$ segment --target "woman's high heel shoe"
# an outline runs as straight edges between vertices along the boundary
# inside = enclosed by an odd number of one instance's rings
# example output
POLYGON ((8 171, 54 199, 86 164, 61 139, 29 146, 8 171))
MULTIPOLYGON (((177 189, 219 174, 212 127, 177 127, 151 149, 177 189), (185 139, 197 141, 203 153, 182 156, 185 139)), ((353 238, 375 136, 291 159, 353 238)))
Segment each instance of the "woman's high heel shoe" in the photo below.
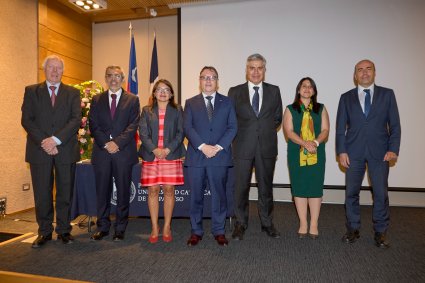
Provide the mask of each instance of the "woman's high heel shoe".
POLYGON ((167 235, 163 234, 163 241, 167 243, 171 242, 172 240, 172 235, 170 230, 170 235, 167 235))
POLYGON ((156 236, 154 236, 151 234, 148 241, 152 244, 154 244, 158 242, 158 238, 160 237, 158 237, 160 230, 158 227, 158 235, 156 236))

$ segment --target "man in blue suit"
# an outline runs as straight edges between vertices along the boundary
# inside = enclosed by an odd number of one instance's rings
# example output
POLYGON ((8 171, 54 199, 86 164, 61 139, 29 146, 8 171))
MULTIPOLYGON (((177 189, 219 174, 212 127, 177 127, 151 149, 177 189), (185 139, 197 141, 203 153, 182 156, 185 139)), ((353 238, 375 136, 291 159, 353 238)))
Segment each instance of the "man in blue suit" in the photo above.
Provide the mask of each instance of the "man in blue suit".
POLYGON ((189 142, 185 162, 187 169, 187 180, 191 193, 190 215, 192 231, 187 245, 192 246, 197 245, 202 238, 204 233, 202 224, 204 191, 208 182, 211 193, 212 202, 211 207, 212 233, 220 246, 227 246, 228 242, 225 236, 225 225, 227 210, 226 185, 228 169, 232 164, 231 144, 237 132, 237 123, 235 111, 229 99, 217 92, 218 86, 218 74, 216 68, 206 65, 201 71, 199 80, 202 93, 186 101, 184 112, 184 132, 189 142))
POLYGON ((396 161, 399 153, 401 133, 400 120, 396 100, 393 90, 375 85, 375 64, 369 60, 362 60, 355 65, 354 76, 357 87, 341 95, 338 108, 336 127, 336 152, 338 156, 340 165, 346 169, 346 197, 345 201, 346 215, 346 225, 347 231, 341 240, 346 243, 353 243, 359 238, 360 216, 359 195, 367 164, 368 172, 372 187, 374 204, 373 208, 374 238, 376 246, 388 249, 389 245, 386 236, 387 229, 389 225, 389 210, 388 187, 389 161, 396 161))

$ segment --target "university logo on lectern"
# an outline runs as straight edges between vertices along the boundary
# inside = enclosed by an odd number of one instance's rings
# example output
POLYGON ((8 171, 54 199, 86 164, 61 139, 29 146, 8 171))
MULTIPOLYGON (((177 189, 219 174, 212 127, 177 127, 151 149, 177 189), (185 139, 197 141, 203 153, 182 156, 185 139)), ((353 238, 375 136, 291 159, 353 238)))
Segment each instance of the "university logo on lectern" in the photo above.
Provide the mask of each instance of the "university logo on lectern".
MULTIPOLYGON (((117 205, 117 189, 115 183, 115 179, 113 176, 113 190, 111 198, 111 204, 116 205, 117 205)), ((136 188, 133 182, 131 182, 130 189, 130 203, 134 200, 136 193, 136 188)))

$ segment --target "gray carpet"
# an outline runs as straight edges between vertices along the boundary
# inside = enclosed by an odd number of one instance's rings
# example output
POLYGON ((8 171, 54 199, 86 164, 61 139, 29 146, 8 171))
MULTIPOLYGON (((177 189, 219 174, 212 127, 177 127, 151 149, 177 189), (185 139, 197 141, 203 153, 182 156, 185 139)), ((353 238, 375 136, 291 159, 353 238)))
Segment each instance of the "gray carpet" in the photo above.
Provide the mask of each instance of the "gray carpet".
MULTIPOLYGON (((186 247, 186 241, 190 233, 190 224, 188 219, 173 219, 173 242, 168 244, 160 242, 154 245, 147 242, 150 231, 150 221, 146 218, 131 218, 125 241, 117 243, 111 241, 111 237, 99 242, 91 242, 86 229, 74 228, 73 233, 76 237, 76 242, 71 245, 64 245, 58 241, 50 242, 40 250, 32 250, 29 243, 16 242, 0 248, 0 270, 10 271, 98 282, 307 282, 425 282, 425 208, 413 208, 391 207, 391 224, 389 236, 392 246, 387 251, 374 247, 370 206, 362 206, 362 216, 363 226, 360 239, 356 243, 349 245, 342 243, 340 239, 345 230, 344 225, 345 219, 343 205, 323 204, 319 226, 321 236, 318 240, 298 239, 296 234, 298 222, 293 203, 275 203, 275 227, 282 232, 282 239, 270 239, 260 231, 260 225, 256 210, 256 202, 250 202, 250 223, 244 241, 231 241, 228 247, 219 247, 209 233, 210 219, 204 219, 206 234, 200 244, 194 247, 186 247)), ((24 233, 36 229, 33 212, 23 214, 0 220, 0 231, 24 233), (12 221, 18 216, 24 221, 12 221)))

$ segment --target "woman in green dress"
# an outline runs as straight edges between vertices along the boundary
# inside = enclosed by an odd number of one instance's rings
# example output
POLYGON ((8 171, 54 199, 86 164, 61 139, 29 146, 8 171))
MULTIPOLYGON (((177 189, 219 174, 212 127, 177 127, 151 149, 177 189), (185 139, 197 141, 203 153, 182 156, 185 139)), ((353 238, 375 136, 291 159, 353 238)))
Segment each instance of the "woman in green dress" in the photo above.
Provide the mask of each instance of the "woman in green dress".
POLYGON ((307 77, 301 79, 297 86, 294 102, 285 109, 283 120, 283 127, 285 135, 288 141, 288 148, 287 152, 288 166, 291 184, 291 189, 300 222, 298 233, 299 238, 304 238, 308 235, 313 239, 317 239, 319 235, 318 226, 318 221, 323 193, 323 189, 325 168, 325 143, 329 134, 329 119, 328 114, 324 105, 317 102, 317 90, 315 82, 311 78, 307 77), (309 228, 307 218, 308 208, 310 211, 310 223, 309 228))

